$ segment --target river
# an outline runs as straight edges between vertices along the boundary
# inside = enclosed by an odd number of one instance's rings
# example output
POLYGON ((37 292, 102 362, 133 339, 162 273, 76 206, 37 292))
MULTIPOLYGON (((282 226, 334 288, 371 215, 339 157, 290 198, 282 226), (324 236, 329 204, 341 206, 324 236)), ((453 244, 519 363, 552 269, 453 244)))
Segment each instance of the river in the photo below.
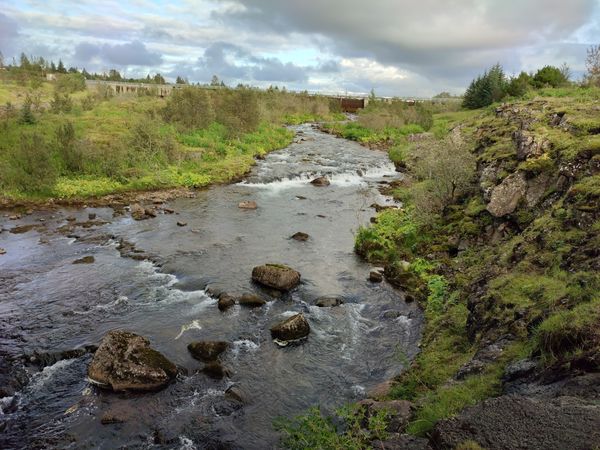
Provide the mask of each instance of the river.
POLYGON ((172 200, 166 205, 177 213, 134 222, 128 214, 118 215, 110 208, 67 208, 37 211, 18 220, 0 217, 0 245, 7 253, 0 256, 0 357, 5 359, 4 366, 23 362, 30 381, 13 395, 0 401, 0 448, 218 448, 255 449, 276 448, 279 437, 271 424, 276 417, 291 417, 317 404, 327 411, 363 397, 368 389, 400 372, 404 360, 415 355, 423 321, 416 305, 404 302, 402 293, 384 282, 379 284, 367 281, 370 266, 353 253, 354 232, 376 214, 371 204, 388 204, 393 201, 378 192, 380 184, 400 176, 385 154, 315 130, 311 125, 301 125, 293 145, 264 157, 242 182, 198 191, 196 197, 172 200), (106 331, 122 328, 146 336, 154 347, 187 372, 159 393, 115 394, 92 387, 85 378, 91 354, 60 360, 41 369, 31 355, 52 353, 98 344, 106 331), (302 273, 302 285, 279 299, 251 282, 252 267, 269 262, 284 263, 302 273), (196 371, 203 366, 188 354, 187 343, 205 339, 225 340, 233 344, 223 359, 232 376, 216 381, 196 371), (312 329, 305 343, 282 348, 273 343, 268 327, 295 312, 303 312, 312 329), (263 308, 248 309, 237 305, 225 312, 218 311, 214 294, 223 291, 236 294, 257 293, 269 301, 263 308), (135 246, 138 255, 151 255, 146 261, 123 257, 117 247, 121 238, 135 246), (102 425, 99 418, 107 411, 117 409, 130 417, 125 423, 102 425), (327 295, 342 296, 345 304, 331 309, 314 306, 315 299, 327 295), (246 396, 245 405, 230 402, 223 393, 232 384, 246 396), (328 175, 332 185, 318 188, 308 182, 317 175, 328 175), (240 210, 239 201, 256 200, 258 210, 240 210), (300 230, 311 235, 305 243, 289 237, 300 230), (37 227, 22 233, 10 233, 12 228, 29 224, 37 227), (83 256, 94 256, 93 264, 71 264, 83 256), (87 221, 90 213, 97 217, 89 228, 76 225, 87 221), (67 233, 58 230, 70 223, 73 230, 67 233))

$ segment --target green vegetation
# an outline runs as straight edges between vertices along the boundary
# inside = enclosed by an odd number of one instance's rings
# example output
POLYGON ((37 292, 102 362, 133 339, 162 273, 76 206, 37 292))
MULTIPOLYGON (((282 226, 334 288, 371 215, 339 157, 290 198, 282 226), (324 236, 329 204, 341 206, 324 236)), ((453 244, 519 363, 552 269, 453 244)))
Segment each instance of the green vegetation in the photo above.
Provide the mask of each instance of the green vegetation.
MULTIPOLYGON (((506 365, 526 357, 535 359, 541 369, 568 371, 599 370, 600 276, 597 270, 597 250, 600 246, 600 190, 597 103, 600 92, 597 87, 569 86, 535 88, 527 74, 520 78, 528 82, 525 98, 504 106, 468 111, 435 112, 430 130, 403 140, 400 128, 385 131, 390 155, 406 171, 407 179, 390 191, 403 205, 403 209, 382 211, 374 224, 358 229, 354 250, 373 264, 386 266, 386 278, 419 302, 425 312, 426 324, 419 352, 407 371, 398 376, 389 398, 411 400, 416 408, 405 432, 427 437, 438 420, 450 417, 469 405, 502 393, 502 378, 506 365), (529 201, 524 195, 513 212, 497 218, 488 213, 489 192, 509 176, 521 173, 528 184, 529 201), (460 371, 492 342, 504 347, 500 355, 473 371, 460 371), (524 132, 533 154, 517 158, 517 132, 523 120, 532 125, 524 132), (565 166, 573 168, 568 178, 563 176, 565 166)), ((375 130, 337 124, 330 129, 354 137, 358 128, 363 134, 356 139, 367 143, 377 135, 375 130)), ((307 422, 295 438, 301 439, 317 418, 304 416, 307 422)), ((539 80, 556 70, 541 70, 539 80)), ((479 448, 474 442, 462 448, 479 448)))
POLYGON ((300 123, 305 120, 335 119, 340 117, 326 98, 284 92, 277 90, 259 91, 247 88, 207 90, 197 87, 183 87, 166 99, 145 95, 125 95, 114 97, 104 87, 90 93, 85 88, 83 75, 79 73, 57 74, 57 81, 43 82, 39 71, 32 69, 26 73, 30 79, 39 78, 34 88, 9 78, 0 83, 0 95, 7 99, 7 106, 0 109, 0 197, 6 202, 22 200, 42 200, 47 198, 76 199, 119 192, 179 187, 198 188, 211 183, 226 182, 247 172, 254 162, 254 157, 287 146, 294 134, 281 126, 286 123, 300 123))

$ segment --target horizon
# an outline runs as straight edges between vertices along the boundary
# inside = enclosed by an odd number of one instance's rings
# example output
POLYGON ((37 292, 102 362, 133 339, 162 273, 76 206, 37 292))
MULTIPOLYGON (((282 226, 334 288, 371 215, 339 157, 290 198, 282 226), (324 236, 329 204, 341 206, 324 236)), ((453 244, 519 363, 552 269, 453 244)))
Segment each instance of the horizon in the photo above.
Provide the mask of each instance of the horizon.
POLYGON ((194 83, 208 83, 215 74, 228 85, 245 84, 260 88, 279 86, 295 91, 365 94, 373 90, 381 97, 430 97, 443 91, 460 96, 473 77, 495 63, 501 63, 508 75, 536 70, 542 66, 568 64, 576 80, 584 73, 585 50, 600 38, 600 3, 596 0, 578 0, 571 2, 532 0, 524 2, 462 1, 458 6, 430 0, 415 5, 411 2, 378 1, 375 5, 337 0, 326 5, 316 2, 300 5, 261 0, 215 1, 181 1, 171 4, 160 1, 136 0, 119 3, 112 1, 97 5, 91 2, 62 1, 59 6, 36 1, 9 1, 0 15, 0 50, 8 62, 22 53, 55 61, 62 60, 66 66, 100 73, 115 69, 128 78, 139 78, 158 72, 172 83, 179 75, 194 83))

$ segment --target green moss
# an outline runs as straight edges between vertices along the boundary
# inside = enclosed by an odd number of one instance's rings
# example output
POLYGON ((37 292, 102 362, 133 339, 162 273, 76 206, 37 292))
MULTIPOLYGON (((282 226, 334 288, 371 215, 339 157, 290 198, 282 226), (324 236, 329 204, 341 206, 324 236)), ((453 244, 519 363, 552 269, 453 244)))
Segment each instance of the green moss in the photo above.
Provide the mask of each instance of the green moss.
POLYGON ((518 169, 528 173, 536 175, 541 173, 550 172, 555 169, 555 164, 548 154, 545 154, 536 158, 527 159, 527 160, 519 164, 518 169))
POLYGON ((554 306, 567 294, 567 284, 564 278, 564 275, 558 274, 550 276, 531 274, 512 273, 496 278, 490 282, 488 293, 496 299, 501 304, 508 308, 545 308, 554 306))

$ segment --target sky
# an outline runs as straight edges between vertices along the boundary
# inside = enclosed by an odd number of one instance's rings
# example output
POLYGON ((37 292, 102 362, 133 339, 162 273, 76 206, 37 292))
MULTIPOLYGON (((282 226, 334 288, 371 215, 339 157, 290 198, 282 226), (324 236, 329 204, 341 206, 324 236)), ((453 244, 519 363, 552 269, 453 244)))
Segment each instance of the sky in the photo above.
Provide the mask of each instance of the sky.
POLYGON ((172 82, 179 75, 193 82, 207 83, 214 74, 231 86, 240 83, 261 87, 275 85, 293 90, 330 93, 368 93, 372 89, 380 96, 412 96, 427 97, 443 91, 460 95, 473 77, 495 63, 501 63, 508 74, 535 70, 545 65, 568 64, 577 78, 584 72, 586 49, 593 44, 600 44, 600 0, 248 0, 207 1, 203 0, 154 1, 150 0, 19 0, 0 0, 0 50, 7 62, 22 53, 54 60, 62 59, 65 65, 100 72, 115 68, 130 78, 159 72, 172 82))

